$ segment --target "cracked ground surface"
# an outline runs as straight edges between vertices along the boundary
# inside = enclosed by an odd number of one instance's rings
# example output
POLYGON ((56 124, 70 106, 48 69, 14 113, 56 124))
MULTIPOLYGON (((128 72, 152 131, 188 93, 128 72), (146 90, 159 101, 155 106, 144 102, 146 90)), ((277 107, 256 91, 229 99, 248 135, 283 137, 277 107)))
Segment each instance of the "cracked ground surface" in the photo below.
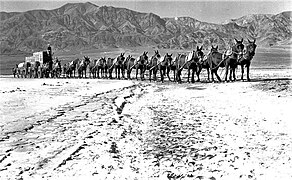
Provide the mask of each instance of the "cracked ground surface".
MULTIPOLYGON (((80 80, 79 85, 70 86, 71 81, 53 80, 40 85, 49 89, 47 93, 52 95, 45 101, 59 97, 61 92, 75 98, 60 103, 60 99, 56 99, 55 106, 48 106, 36 113, 20 115, 16 113, 18 118, 8 123, 8 119, 3 119, 0 125, 0 179, 120 179, 273 179, 292 179, 291 149, 292 139, 290 118, 292 101, 290 81, 282 81, 285 87, 283 91, 263 91, 257 87, 263 87, 264 82, 240 83, 242 82, 213 84, 205 83, 186 84, 133 82, 127 81, 104 81, 100 82, 80 80), (96 88, 103 85, 109 87, 97 92, 96 88)), ((33 92, 25 86, 5 91, 1 94, 20 94, 18 98, 33 92)), ((33 88, 35 94, 43 92, 33 88)), ((11 117, 5 114, 1 117, 11 117)))

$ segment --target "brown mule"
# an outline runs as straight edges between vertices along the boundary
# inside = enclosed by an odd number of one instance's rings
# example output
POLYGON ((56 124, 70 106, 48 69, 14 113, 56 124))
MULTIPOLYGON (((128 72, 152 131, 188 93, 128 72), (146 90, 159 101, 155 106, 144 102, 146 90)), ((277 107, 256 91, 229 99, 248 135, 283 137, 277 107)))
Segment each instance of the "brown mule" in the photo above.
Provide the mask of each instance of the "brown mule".
POLYGON ((151 83, 152 78, 151 80, 152 73, 153 75, 153 80, 156 81, 157 79, 156 74, 157 76, 158 68, 158 61, 161 57, 161 56, 158 51, 159 50, 155 51, 154 50, 154 55, 153 55, 148 63, 147 62, 146 69, 149 70, 149 80, 151 83))
POLYGON ((202 57, 203 59, 204 52, 203 54, 202 48, 197 47, 197 49, 195 52, 194 50, 192 51, 187 55, 183 54, 179 54, 178 58, 176 61, 177 80, 177 82, 182 82, 181 77, 181 73, 183 69, 187 69, 188 73, 188 77, 187 82, 191 82, 189 81, 190 77, 190 73, 192 70, 191 81, 193 83, 195 82, 194 77, 194 75, 197 70, 197 64, 202 57))
POLYGON ((225 67, 225 81, 227 82, 228 71, 230 67, 229 81, 230 80, 231 81, 236 80, 235 74, 235 70, 237 66, 237 61, 238 59, 242 54, 244 47, 243 43, 242 45, 243 39, 240 41, 239 41, 236 39, 235 38, 236 43, 231 49, 230 55, 224 57, 224 54, 218 52, 218 45, 217 48, 211 49, 211 51, 209 55, 207 60, 210 67, 211 73, 212 82, 214 82, 214 73, 219 81, 221 82, 221 78, 219 76, 217 72, 219 67, 225 67), (232 76, 233 74, 233 78, 232 80, 232 76))
POLYGON ((252 41, 251 41, 248 39, 249 44, 246 47, 245 52, 244 52, 242 57, 238 60, 238 65, 242 66, 241 67, 241 79, 243 82, 244 78, 243 80, 244 70, 244 66, 246 67, 247 73, 247 81, 250 81, 249 73, 249 69, 250 67, 251 61, 253 58, 255 54, 255 52, 257 45, 255 44, 256 40, 252 41))

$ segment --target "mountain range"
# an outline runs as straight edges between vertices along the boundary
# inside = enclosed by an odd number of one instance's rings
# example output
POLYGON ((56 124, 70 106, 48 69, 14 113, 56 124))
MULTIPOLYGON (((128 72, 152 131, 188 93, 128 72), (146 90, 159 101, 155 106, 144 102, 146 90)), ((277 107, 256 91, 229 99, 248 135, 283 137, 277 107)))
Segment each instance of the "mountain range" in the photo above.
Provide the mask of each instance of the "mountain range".
POLYGON ((149 46, 159 48, 168 48, 189 49, 199 45, 207 47, 213 44, 223 48, 233 41, 233 38, 241 39, 242 38, 251 40, 256 39, 258 45, 262 46, 287 45, 291 45, 291 11, 283 12, 275 15, 269 14, 256 14, 244 16, 240 18, 229 20, 220 24, 209 23, 200 21, 190 17, 184 17, 164 18, 152 13, 142 13, 124 8, 119 8, 108 6, 98 6, 89 2, 85 3, 69 3, 59 8, 51 10, 34 10, 23 12, 0 12, 0 54, 14 54, 26 52, 33 52, 43 50, 50 44, 55 51, 71 51, 85 49, 96 49, 126 47, 149 46))

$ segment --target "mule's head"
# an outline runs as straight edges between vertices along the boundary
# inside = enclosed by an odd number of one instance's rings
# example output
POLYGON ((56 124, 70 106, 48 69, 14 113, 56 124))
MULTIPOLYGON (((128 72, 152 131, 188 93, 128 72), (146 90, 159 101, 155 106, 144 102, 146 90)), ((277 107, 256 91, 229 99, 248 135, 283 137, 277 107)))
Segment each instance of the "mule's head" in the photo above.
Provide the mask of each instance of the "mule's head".
POLYGON ((202 57, 203 59, 204 54, 202 50, 203 50, 203 46, 200 47, 200 49, 197 45, 197 49, 196 54, 197 58, 201 59, 202 57))
POLYGON ((235 46, 232 47, 232 49, 233 51, 238 53, 243 51, 244 50, 243 39, 243 37, 241 40, 237 40, 235 37, 235 43, 236 41, 235 46))
POLYGON ((213 53, 214 52, 218 52, 218 44, 215 48, 212 44, 210 52, 213 53))
POLYGON ((144 64, 148 62, 148 54, 147 56, 148 52, 143 52, 143 54, 138 58, 140 58, 139 62, 142 64, 144 64))
POLYGON ((83 64, 84 63, 86 65, 88 65, 90 62, 90 58, 88 56, 84 56, 83 64))
POLYGON ((152 61, 156 59, 156 60, 160 58, 161 56, 158 51, 159 50, 155 51, 154 50, 154 54, 151 58, 152 61))
POLYGON ((147 59, 148 61, 148 54, 147 56, 148 52, 144 52, 141 57, 142 57, 142 59, 146 61, 147 59))
POLYGON ((128 58, 127 56, 126 61, 129 61, 132 57, 132 55, 128 55, 128 58))
POLYGON ((251 41, 248 39, 249 44, 248 44, 246 48, 248 53, 250 53, 253 57, 255 54, 255 52, 257 45, 255 44, 256 40, 252 41, 251 41))
POLYGON ((154 56, 159 58, 160 57, 161 57, 158 50, 157 51, 153 51, 155 52, 154 56))
POLYGON ((169 54, 167 53, 164 58, 164 61, 163 62, 168 65, 171 64, 173 57, 172 59, 172 54, 169 54))

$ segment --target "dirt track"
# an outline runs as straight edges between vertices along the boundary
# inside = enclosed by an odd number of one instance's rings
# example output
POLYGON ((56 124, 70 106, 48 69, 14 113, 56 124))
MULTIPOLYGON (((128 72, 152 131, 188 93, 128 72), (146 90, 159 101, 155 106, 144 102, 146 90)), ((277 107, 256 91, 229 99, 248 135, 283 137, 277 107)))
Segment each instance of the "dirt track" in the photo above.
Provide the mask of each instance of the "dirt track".
POLYGON ((187 84, 178 85, 171 83, 162 84, 158 83, 153 84, 137 82, 133 84, 117 90, 112 90, 90 96, 83 96, 81 100, 75 103, 69 103, 33 116, 36 121, 22 130, 6 133, 0 140, 0 179, 67 179, 78 178, 111 179, 244 179, 292 179, 291 147, 292 141, 292 133, 290 118, 292 101, 290 81, 283 81, 284 85, 288 87, 280 91, 262 91, 262 82, 248 83, 244 82, 212 84, 207 83, 187 84))

